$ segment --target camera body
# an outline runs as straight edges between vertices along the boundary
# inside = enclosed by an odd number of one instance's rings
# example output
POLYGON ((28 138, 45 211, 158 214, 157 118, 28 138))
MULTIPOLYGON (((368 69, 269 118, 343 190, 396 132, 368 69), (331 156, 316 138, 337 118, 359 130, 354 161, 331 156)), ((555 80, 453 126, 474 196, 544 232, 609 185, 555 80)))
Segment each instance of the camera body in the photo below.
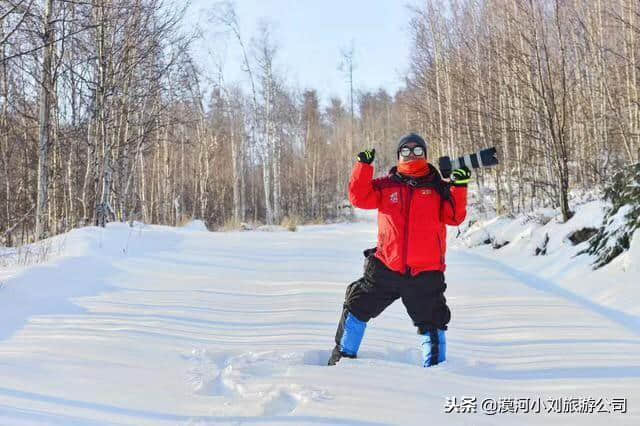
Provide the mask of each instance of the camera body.
POLYGON ((499 164, 498 158, 496 157, 497 151, 495 147, 491 147, 472 154, 462 156, 452 159, 448 156, 439 157, 439 168, 443 178, 449 178, 453 170, 464 167, 476 169, 478 168, 491 167, 499 164))

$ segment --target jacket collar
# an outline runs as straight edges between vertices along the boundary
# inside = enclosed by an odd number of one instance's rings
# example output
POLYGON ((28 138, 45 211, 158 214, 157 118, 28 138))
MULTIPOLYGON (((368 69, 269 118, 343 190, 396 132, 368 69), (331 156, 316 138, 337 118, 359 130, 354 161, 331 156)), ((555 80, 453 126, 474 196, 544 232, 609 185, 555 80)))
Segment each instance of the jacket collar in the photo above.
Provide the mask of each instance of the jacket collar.
POLYGON ((439 173, 435 167, 429 162, 429 172, 424 176, 418 178, 414 178, 402 175, 397 170, 397 166, 392 167, 389 172, 389 176, 394 180, 405 184, 414 187, 431 187, 437 185, 441 183, 441 178, 439 173))

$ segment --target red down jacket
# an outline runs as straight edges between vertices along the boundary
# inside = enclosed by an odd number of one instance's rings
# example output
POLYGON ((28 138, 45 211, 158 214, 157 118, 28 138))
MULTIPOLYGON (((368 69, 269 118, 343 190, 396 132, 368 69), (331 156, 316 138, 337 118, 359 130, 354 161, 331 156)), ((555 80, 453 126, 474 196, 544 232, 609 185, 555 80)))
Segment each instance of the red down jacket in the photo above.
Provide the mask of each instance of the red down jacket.
MULTIPOLYGON (((463 222, 466 215, 467 187, 451 187, 449 200, 444 199, 434 183, 441 182, 440 176, 431 164, 429 174, 419 180, 421 184, 413 186, 402 180, 392 169, 388 176, 373 180, 374 168, 370 165, 358 162, 353 169, 349 186, 349 195, 351 203, 356 207, 363 209, 378 209, 378 237, 376 257, 392 270, 404 274, 410 271, 412 276, 425 271, 444 271, 446 266, 445 262, 446 242, 446 225, 456 226, 463 222)), ((443 187, 449 192, 446 182, 443 187)))

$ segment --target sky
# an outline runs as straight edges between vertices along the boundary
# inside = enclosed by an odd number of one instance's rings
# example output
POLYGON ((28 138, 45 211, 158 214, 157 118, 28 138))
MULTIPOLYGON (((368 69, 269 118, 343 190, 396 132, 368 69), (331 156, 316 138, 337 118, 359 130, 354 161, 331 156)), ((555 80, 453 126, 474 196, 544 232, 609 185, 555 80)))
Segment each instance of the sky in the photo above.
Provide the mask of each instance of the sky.
MULTIPOLYGON (((332 95, 348 100, 348 81, 344 73, 340 71, 341 53, 353 43, 355 54, 354 84, 356 89, 367 90, 376 90, 381 87, 393 94, 403 83, 402 77, 408 66, 410 40, 408 25, 411 15, 404 0, 236 0, 235 4, 243 36, 247 43, 256 34, 260 22, 265 21, 273 25, 274 32, 273 37, 278 47, 276 58, 276 70, 286 77, 287 81, 302 89, 311 88, 317 89, 324 104, 332 95)), ((212 0, 193 0, 187 14, 186 27, 198 25, 205 31, 205 39, 192 48, 197 61, 204 70, 211 69, 211 76, 215 75, 215 56, 223 57, 225 82, 247 80, 240 66, 240 53, 237 45, 231 38, 225 43, 220 42, 220 36, 215 36, 217 29, 208 23, 206 11, 216 2, 212 0)))

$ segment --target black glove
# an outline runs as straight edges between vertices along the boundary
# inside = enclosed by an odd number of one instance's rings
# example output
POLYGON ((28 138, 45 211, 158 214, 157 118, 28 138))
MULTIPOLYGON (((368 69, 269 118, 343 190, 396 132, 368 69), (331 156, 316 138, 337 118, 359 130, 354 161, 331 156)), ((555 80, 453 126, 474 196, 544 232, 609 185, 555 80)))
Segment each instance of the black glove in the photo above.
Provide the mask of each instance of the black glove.
POLYGON ((362 152, 361 152, 357 155, 357 159, 359 162, 367 164, 371 164, 374 160, 375 156, 375 149, 370 149, 372 150, 366 150, 362 152))
POLYGON ((452 185, 460 187, 466 187, 470 181, 471 175, 471 171, 466 167, 454 170, 451 175, 452 177, 452 185))

